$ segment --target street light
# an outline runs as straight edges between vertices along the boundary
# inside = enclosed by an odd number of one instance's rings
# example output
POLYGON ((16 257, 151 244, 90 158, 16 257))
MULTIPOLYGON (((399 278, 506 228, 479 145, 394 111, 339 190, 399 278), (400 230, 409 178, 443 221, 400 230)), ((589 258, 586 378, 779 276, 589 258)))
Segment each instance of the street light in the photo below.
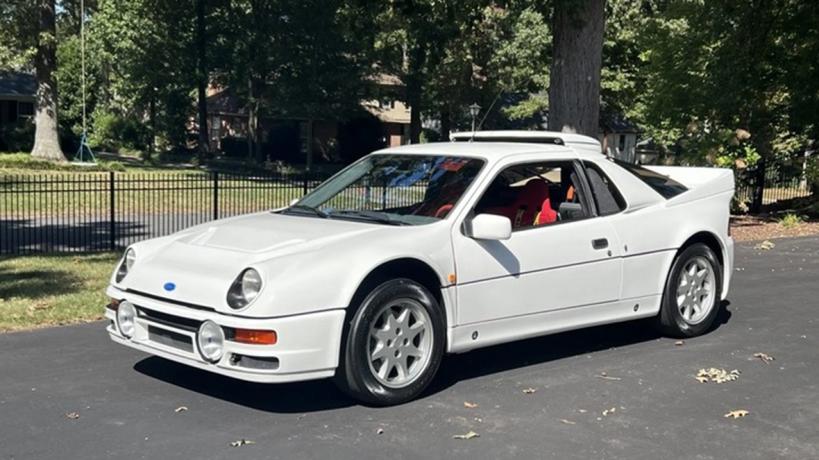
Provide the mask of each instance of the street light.
POLYGON ((481 107, 476 103, 474 103, 469 106, 469 111, 472 118, 472 131, 474 134, 476 127, 476 118, 480 112, 481 107))

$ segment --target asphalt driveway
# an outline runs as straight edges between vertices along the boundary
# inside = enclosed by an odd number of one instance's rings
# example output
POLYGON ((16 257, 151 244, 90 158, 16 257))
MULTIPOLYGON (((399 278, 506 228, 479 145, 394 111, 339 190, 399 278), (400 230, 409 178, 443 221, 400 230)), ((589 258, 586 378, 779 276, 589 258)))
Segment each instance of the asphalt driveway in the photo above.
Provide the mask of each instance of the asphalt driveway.
POLYGON ((776 247, 765 252, 745 243, 737 247, 737 266, 730 301, 715 331, 682 344, 656 335, 645 321, 595 328, 490 348, 448 358, 432 389, 422 399, 399 407, 378 409, 359 406, 342 396, 328 381, 270 386, 238 382, 151 357, 110 343, 101 323, 0 335, 0 458, 18 459, 115 458, 287 458, 357 459, 362 458, 675 458, 722 459, 819 458, 819 237, 775 241, 776 247), (725 383, 700 383, 694 378, 700 368, 739 369, 739 379, 725 383), (744 418, 725 418, 726 412, 741 409, 750 411, 744 418), (452 438, 472 431, 480 435, 467 441, 452 438), (232 441, 248 439, 254 443, 232 448, 232 441), (769 363, 753 356, 760 352, 775 358, 769 363))

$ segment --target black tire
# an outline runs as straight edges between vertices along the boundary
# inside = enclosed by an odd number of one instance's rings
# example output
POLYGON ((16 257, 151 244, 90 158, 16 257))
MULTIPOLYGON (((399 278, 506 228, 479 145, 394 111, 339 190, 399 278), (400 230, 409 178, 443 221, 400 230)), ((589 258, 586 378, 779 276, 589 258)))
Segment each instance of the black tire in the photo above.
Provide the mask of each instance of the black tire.
POLYGON ((721 303, 722 267, 712 249, 703 243, 696 243, 684 248, 677 256, 673 262, 666 281, 660 310, 657 320, 658 326, 662 333, 668 336, 678 338, 686 338, 700 335, 711 329, 720 310, 721 303), (714 286, 711 287, 714 293, 712 302, 706 302, 707 314, 696 322, 686 321, 678 305, 677 296, 686 294, 677 292, 682 271, 694 261, 707 262, 714 275, 714 286))
POLYGON ((352 397, 368 405, 383 406, 400 404, 415 398, 424 391, 434 378, 443 356, 446 337, 444 315, 440 306, 435 298, 424 286, 410 279, 400 278, 383 282, 369 292, 358 305, 351 305, 341 346, 341 354, 335 380, 340 389, 352 397), (428 316, 430 327, 430 339, 426 344, 431 346, 429 356, 423 361, 425 365, 419 367, 418 374, 404 386, 391 388, 378 380, 370 360, 371 326, 391 304, 408 301, 421 306, 428 316))

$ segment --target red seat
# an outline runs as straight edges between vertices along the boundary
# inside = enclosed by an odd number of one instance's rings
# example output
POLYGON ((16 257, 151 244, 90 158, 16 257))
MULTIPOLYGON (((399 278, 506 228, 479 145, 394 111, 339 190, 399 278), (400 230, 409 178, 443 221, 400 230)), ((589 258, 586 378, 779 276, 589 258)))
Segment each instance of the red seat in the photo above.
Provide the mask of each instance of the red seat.
POLYGON ((534 224, 537 225, 543 225, 551 223, 557 221, 558 214, 551 206, 550 198, 546 198, 542 204, 541 209, 536 218, 534 224))
POLYGON ((507 206, 499 206, 486 208, 484 212, 508 217, 512 222, 514 228, 551 223, 557 220, 557 214, 551 207, 548 184, 545 180, 539 179, 532 179, 523 186, 512 203, 507 206))

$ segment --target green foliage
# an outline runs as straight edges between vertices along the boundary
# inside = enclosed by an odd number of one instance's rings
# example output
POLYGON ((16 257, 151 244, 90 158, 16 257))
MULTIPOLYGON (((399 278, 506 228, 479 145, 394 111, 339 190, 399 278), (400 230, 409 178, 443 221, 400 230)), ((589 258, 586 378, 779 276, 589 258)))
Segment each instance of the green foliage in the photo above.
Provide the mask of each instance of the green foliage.
POLYGON ((118 151, 123 148, 128 149, 143 150, 147 148, 149 133, 144 124, 139 120, 129 117, 122 116, 108 112, 96 112, 93 118, 93 128, 91 136, 89 138, 89 144, 96 149, 103 149, 113 151, 118 151))
MULTIPOLYGON (((79 137, 82 131, 82 74, 80 37, 76 36, 68 36, 59 41, 57 52, 58 66, 56 76, 60 92, 59 103, 59 121, 62 129, 79 137)), ((91 119, 99 100, 99 90, 104 87, 100 62, 93 49, 86 49, 86 107, 89 130, 91 126, 91 119)))
POLYGON ((682 151, 688 162, 728 164, 741 157, 748 164, 755 158, 787 154, 806 147, 805 138, 790 133, 796 132, 816 136, 816 103, 819 93, 816 54, 819 49, 819 38, 816 25, 819 21, 819 8, 816 3, 796 0, 778 0, 760 3, 749 0, 731 0, 719 2, 698 2, 683 0, 672 0, 654 4, 638 35, 639 55, 644 64, 644 90, 635 106, 648 134, 664 144, 682 151), (735 145, 730 134, 742 129, 751 135, 745 145, 735 145), (812 110, 803 110, 803 100, 815 103, 812 110))
POLYGON ((38 17, 37 3, 29 0, 3 0, 0 4, 0 69, 23 69, 30 70, 34 58, 37 35, 37 23, 34 19, 38 17))
POLYGON ((793 213, 788 213, 778 220, 779 224, 786 228, 791 228, 803 223, 804 219, 797 214, 793 213))
POLYGON ((33 146, 35 126, 31 119, 25 119, 14 123, 10 123, 0 126, 0 151, 30 151, 33 146))

